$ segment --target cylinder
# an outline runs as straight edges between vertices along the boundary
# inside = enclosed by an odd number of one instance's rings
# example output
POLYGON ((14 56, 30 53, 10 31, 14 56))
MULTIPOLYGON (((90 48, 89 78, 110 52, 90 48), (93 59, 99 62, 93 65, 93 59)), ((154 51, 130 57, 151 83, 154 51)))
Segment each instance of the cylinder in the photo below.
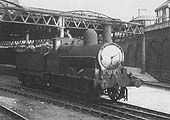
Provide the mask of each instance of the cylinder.
POLYGON ((104 24, 103 31, 103 42, 106 43, 111 43, 112 42, 111 35, 111 29, 112 25, 110 24, 104 24))

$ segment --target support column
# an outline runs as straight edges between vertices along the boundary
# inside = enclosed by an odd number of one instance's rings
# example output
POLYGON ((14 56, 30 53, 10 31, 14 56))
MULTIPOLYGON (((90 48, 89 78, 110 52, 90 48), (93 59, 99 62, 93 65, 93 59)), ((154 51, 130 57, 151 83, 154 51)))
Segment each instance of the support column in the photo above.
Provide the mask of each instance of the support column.
POLYGON ((53 39, 53 50, 56 50, 57 49, 59 45, 58 46, 59 42, 58 44, 59 40, 57 38, 57 34, 55 34, 55 39, 53 39))
POLYGON ((168 8, 169 15, 168 16, 168 21, 170 21, 170 8, 168 8))
POLYGON ((56 33, 54 40, 53 38, 53 50, 57 50, 61 45, 62 44, 60 38, 59 40, 56 33))
POLYGON ((60 30, 60 37, 64 37, 64 27, 61 27, 60 30))
POLYGON ((59 19, 60 23, 59 25, 60 29, 60 37, 64 37, 64 31, 65 25, 65 21, 64 17, 61 16, 59 19))
POLYGON ((29 31, 26 31, 26 47, 28 47, 30 36, 29 31))
POLYGON ((146 69, 146 58, 145 45, 146 42, 145 33, 143 33, 142 47, 142 73, 145 73, 146 69))
POLYGON ((56 46, 57 40, 56 41, 57 35, 54 36, 56 37, 52 40, 53 42, 53 50, 56 50, 56 46))
POLYGON ((112 25, 110 24, 104 24, 103 31, 103 42, 106 43, 111 43, 112 42, 111 35, 111 29, 112 25))

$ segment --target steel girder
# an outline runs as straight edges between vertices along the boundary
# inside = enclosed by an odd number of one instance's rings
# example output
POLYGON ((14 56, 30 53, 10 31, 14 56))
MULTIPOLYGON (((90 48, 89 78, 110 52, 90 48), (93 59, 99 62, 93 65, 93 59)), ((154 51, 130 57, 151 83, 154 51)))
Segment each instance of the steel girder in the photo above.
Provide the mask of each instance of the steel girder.
POLYGON ((22 8, 6 7, 0 7, 0 21, 2 22, 15 23, 26 24, 39 25, 52 26, 57 27, 61 26, 59 25, 61 21, 62 20, 58 18, 61 16, 57 15, 51 14, 45 12, 41 12, 27 9, 28 8, 22 8))
MULTIPOLYGON (((89 11, 80 10, 64 12, 63 11, 51 10, 43 9, 39 8, 23 7, 24 6, 16 7, 9 7, 3 6, 1 7, 0 8, 0 24, 9 24, 9 26, 15 25, 16 26, 27 26, 28 28, 23 30, 31 30, 32 28, 32 33, 36 33, 40 32, 38 33, 45 36, 43 38, 42 35, 39 41, 45 41, 41 39, 44 38, 46 39, 45 35, 47 34, 43 34, 36 28, 40 28, 49 29, 51 32, 50 28, 65 29, 87 29, 91 28, 96 30, 97 31, 103 31, 103 27, 106 23, 112 26, 112 33, 115 39, 116 38, 122 38, 132 36, 139 34, 143 34, 144 33, 143 26, 139 24, 127 22, 124 22, 119 19, 112 18, 103 14, 95 12, 89 11)), ((11 39, 11 41, 0 41, 0 46, 15 46, 24 44, 24 43, 23 39, 13 38, 15 39, 11 39)), ((15 28, 10 31, 11 32, 6 34, 6 36, 11 36, 13 30, 14 35, 15 35, 15 28)), ((32 42, 30 42, 30 44, 34 43, 34 42, 36 38, 33 38, 32 42)), ((18 34, 24 34, 22 33, 17 33, 19 37, 20 35, 18 34)), ((18 32, 24 32, 22 30, 18 32)), ((36 42, 37 44, 42 42, 36 42)), ((12 38, 15 37, 13 35, 12 38)))
POLYGON ((130 37, 132 36, 144 34, 144 26, 141 25, 128 22, 124 22, 122 21, 120 22, 116 22, 116 24, 112 25, 112 31, 114 34, 115 38, 121 38, 130 37))
POLYGON ((101 31, 103 30, 103 24, 112 24, 112 32, 114 32, 126 35, 130 34, 142 34, 143 32, 143 27, 139 24, 132 23, 128 22, 124 22, 118 19, 115 19, 99 13, 90 11, 84 11, 80 10, 74 11, 65 12, 59 11, 50 10, 33 8, 24 7, 20 8, 14 7, 0 7, 0 22, 16 23, 25 24, 39 25, 56 27, 61 28, 69 28, 82 29, 86 29, 90 28, 101 31))

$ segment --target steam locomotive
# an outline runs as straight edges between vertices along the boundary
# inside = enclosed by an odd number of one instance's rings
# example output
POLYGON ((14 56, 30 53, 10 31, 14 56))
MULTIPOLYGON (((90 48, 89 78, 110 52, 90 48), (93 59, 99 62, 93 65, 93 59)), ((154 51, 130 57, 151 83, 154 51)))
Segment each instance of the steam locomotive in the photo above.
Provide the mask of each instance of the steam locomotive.
MULTIPOLYGON (((126 70, 123 65, 124 59, 124 52, 122 48, 118 44, 114 43, 106 43, 101 45, 97 44, 97 33, 92 29, 88 29, 84 35, 84 45, 79 45, 75 44, 67 45, 62 44, 62 39, 56 43, 60 43, 56 50, 50 51, 44 53, 32 50, 33 51, 27 50, 23 52, 17 53, 16 60, 16 65, 17 71, 19 75, 19 79, 22 84, 38 85, 45 86, 51 88, 57 88, 71 92, 77 93, 82 95, 88 97, 88 99, 98 99, 102 94, 109 96, 111 100, 116 101, 122 99, 122 98, 127 99, 128 94, 127 86, 135 86, 139 88, 141 81, 133 77, 132 74, 128 74, 126 70)), ((69 38, 65 38, 65 40, 70 40, 69 38)), ((74 44, 74 38, 72 42, 74 44)))

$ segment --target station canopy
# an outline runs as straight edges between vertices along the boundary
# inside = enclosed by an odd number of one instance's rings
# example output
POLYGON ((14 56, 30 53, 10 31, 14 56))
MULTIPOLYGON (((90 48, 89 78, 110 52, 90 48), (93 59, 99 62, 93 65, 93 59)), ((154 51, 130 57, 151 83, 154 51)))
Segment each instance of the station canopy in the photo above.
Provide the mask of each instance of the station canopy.
POLYGON ((98 33, 102 33, 103 29, 103 25, 107 24, 111 24, 112 26, 112 33, 113 33, 115 37, 119 38, 126 37, 134 35, 143 34, 143 26, 139 24, 135 23, 121 21, 120 19, 112 18, 106 15, 99 13, 91 11, 78 10, 72 11, 65 11, 51 10, 39 8, 28 7, 16 5, 10 6, 4 6, 0 4, 0 41, 3 41, 24 40, 27 32, 28 34, 28 31, 30 35, 30 39, 44 39, 56 36, 57 34, 59 37, 60 30, 64 28, 64 29, 69 30, 74 34, 80 34, 86 30, 90 28, 95 29, 98 33))

